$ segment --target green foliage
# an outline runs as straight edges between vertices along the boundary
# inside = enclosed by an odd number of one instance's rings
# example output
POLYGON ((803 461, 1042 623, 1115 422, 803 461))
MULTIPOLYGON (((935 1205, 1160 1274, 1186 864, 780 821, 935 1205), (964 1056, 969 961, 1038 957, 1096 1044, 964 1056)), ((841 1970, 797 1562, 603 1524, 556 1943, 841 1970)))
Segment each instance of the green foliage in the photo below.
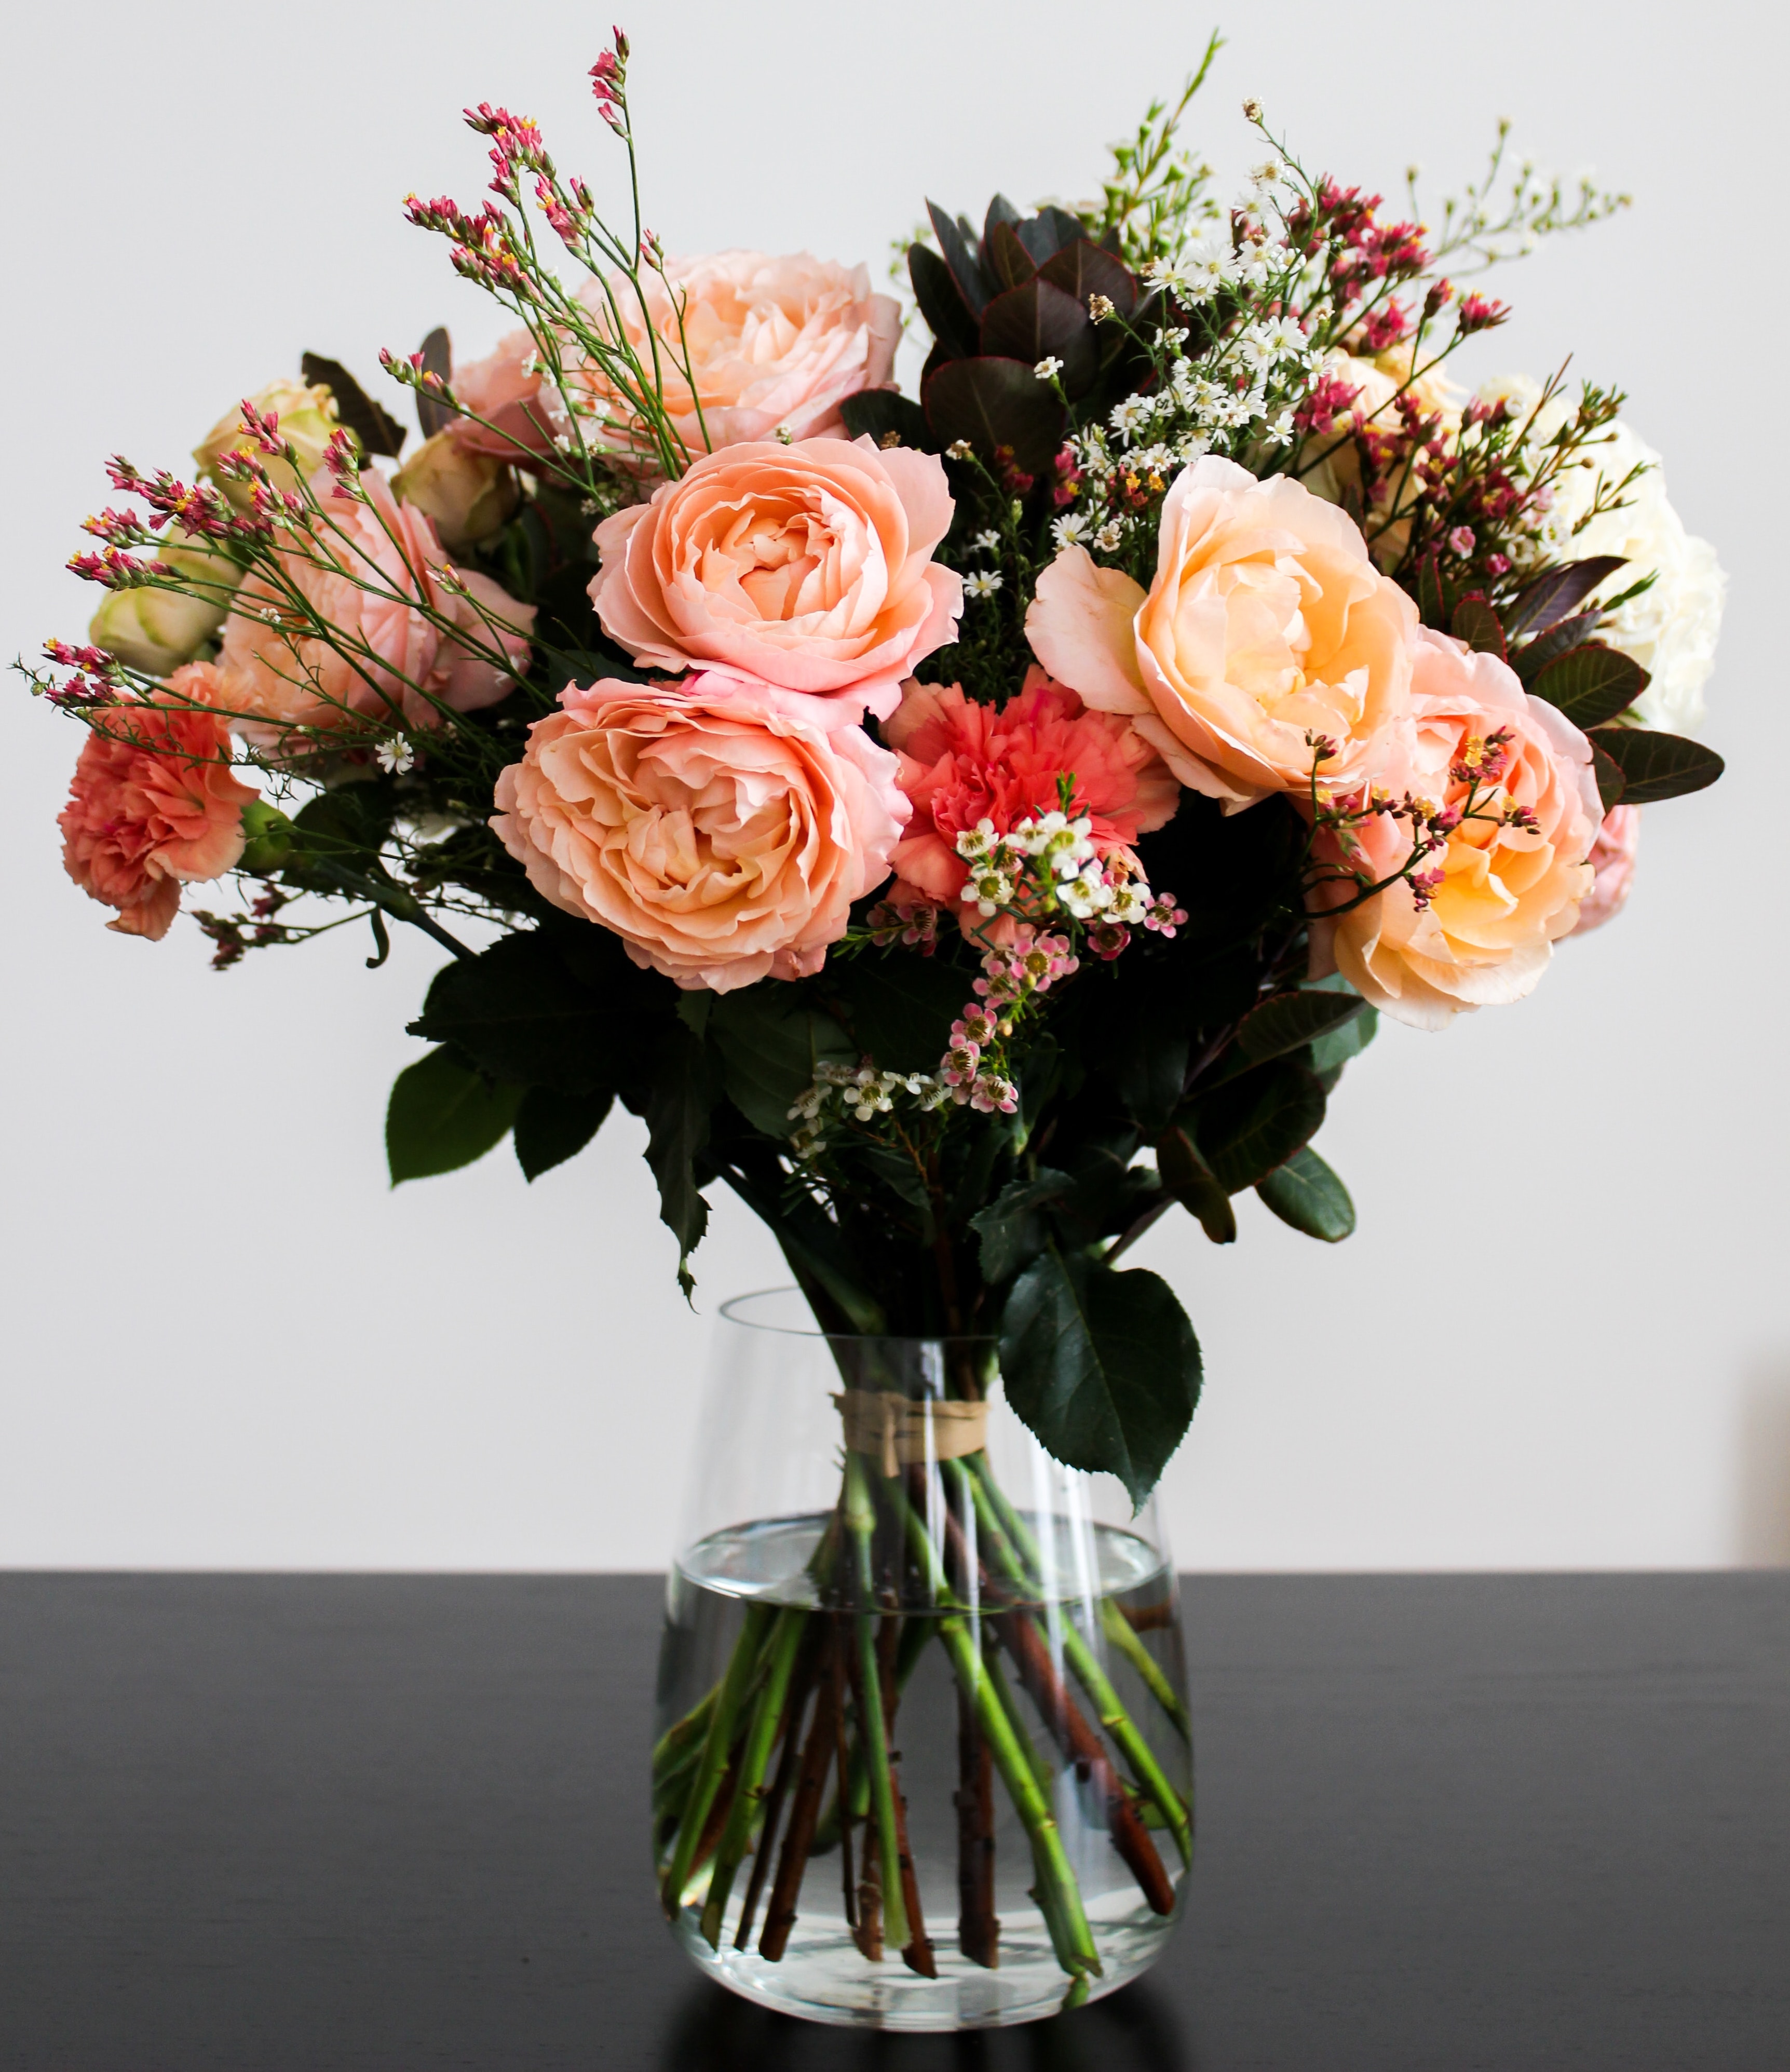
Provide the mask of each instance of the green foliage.
POLYGON ((494 1084, 458 1061, 451 1050, 442 1046, 400 1072, 390 1095, 386 1120, 386 1146, 392 1184, 450 1172, 476 1161, 498 1144, 511 1128, 523 1091, 519 1086, 494 1084))
POLYGON ((1001 1367, 1008 1401, 1050 1453, 1068 1466, 1118 1476, 1140 1507, 1189 1425, 1201 1384, 1201 1355, 1192 1326, 1168 1284, 1142 1268, 1120 1272, 1051 1246, 1028 1266, 1016 1281, 1005 1305, 1000 1338, 1001 1367))
POLYGON ((1351 1235, 1356 1227, 1355 1210, 1346 1188, 1332 1168, 1308 1145, 1293 1153, 1285 1163, 1257 1184, 1259 1198, 1280 1219, 1303 1233, 1328 1243, 1338 1242, 1351 1235))
POLYGON ((607 1091, 589 1094, 569 1094, 538 1085, 527 1090, 515 1113, 513 1135, 514 1148, 525 1177, 530 1181, 582 1151, 597 1133, 613 1105, 614 1095, 607 1091))
POLYGON ((858 1049, 881 1070, 905 1072, 931 1071, 949 1043, 950 1026, 971 996, 974 975, 944 960, 869 951, 850 960, 830 965, 822 980, 823 993, 851 1032, 858 1049))
POLYGON ((1156 1145, 1158 1170, 1164 1186, 1197 1219, 1209 1240, 1216 1244, 1228 1244, 1236 1240, 1237 1226, 1229 1194, 1185 1131, 1177 1127, 1167 1130, 1156 1145))
POLYGON ((1042 1211, 1071 1192, 1074 1184, 1069 1175, 1042 1167, 1035 1179, 1015 1182, 1004 1189, 989 1206, 968 1219, 969 1227, 980 1240, 979 1261, 983 1277, 991 1287, 1004 1283, 1038 1256, 1049 1241, 1049 1226, 1042 1211))
POLYGON ((774 1139, 787 1140, 791 1132, 790 1108, 815 1081, 816 1065, 822 1060, 855 1066, 858 1052, 831 1017, 804 1004, 797 989, 786 985, 758 985, 716 997, 705 1018, 705 1034, 721 1059, 726 1094, 753 1126, 774 1139))
POLYGON ((1355 994, 1311 989, 1279 995, 1253 1010, 1239 1026, 1236 1039, 1236 1053, 1245 1065, 1259 1065, 1334 1035, 1368 1011, 1365 1002, 1355 994))
POLYGON ((659 1187, 662 1220, 677 1239, 679 1249, 678 1278, 688 1298, 694 1291, 688 1261, 706 1231, 709 1206, 700 1190, 699 1166, 708 1145, 715 1087, 703 1043, 683 1025, 674 1022, 665 1030, 644 1111, 650 1135, 647 1157, 659 1187))
POLYGON ((1322 1124, 1325 1107, 1324 1091, 1311 1070, 1284 1057, 1254 1068, 1197 1096, 1183 1112, 1182 1122, 1221 1184, 1232 1194, 1258 1183, 1303 1145, 1322 1124))

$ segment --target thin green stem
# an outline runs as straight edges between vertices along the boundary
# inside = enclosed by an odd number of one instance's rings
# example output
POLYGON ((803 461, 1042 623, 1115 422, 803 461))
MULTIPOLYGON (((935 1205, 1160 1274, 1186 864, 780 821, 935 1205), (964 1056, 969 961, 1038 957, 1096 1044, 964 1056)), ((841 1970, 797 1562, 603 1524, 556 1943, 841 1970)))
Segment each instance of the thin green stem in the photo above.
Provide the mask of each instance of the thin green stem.
POLYGON ((726 1766, 737 1716, 757 1668, 761 1650, 775 1614, 770 1605, 754 1602, 747 1607, 741 1633, 735 1646, 711 1712, 696 1779, 685 1807, 661 1888, 662 1901, 668 1915, 675 1918, 692 1868, 699 1840, 726 1766))
POLYGON ((739 1774, 728 1821, 716 1848, 713 1868, 700 1922, 702 1934, 712 1948, 719 1948, 723 1917, 735 1872, 744 1856, 764 1797, 765 1775, 783 1717, 791 1677, 809 1617, 803 1609, 786 1606, 778 1613, 767 1646, 769 1671, 755 1707, 740 1762, 739 1774))
POLYGON ((872 1542, 876 1524, 875 1507, 862 1457, 849 1452, 846 1454, 844 1498, 847 1527, 854 1544, 860 1605, 854 1615, 854 1636, 863 1700, 860 1737, 868 1766, 882 1877, 882 1900, 886 1941, 891 1948, 903 1949, 911 1939, 902 1893, 894 1793, 877 1657, 872 1542))

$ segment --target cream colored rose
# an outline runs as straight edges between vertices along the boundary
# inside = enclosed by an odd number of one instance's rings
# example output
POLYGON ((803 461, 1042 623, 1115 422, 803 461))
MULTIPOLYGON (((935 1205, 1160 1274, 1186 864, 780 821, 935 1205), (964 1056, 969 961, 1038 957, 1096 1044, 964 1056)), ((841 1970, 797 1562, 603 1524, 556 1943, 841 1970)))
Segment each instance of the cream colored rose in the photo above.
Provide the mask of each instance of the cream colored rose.
MULTIPOLYGON (((628 282, 591 282, 580 294, 594 324, 608 336, 624 335, 643 365, 651 368, 656 350, 666 411, 690 454, 780 436, 795 440, 844 432, 839 407, 845 397, 889 383, 901 329, 900 306, 892 297, 871 293, 868 269, 818 260, 806 253, 780 257, 734 249, 696 258, 667 261, 666 277, 646 274, 645 309, 628 282), (684 372, 686 349, 692 380, 684 372)), ((569 368, 571 385, 625 430, 631 413, 596 365, 569 368)), ((548 387, 541 396, 557 430, 565 430, 563 402, 548 387)), ((601 430, 594 422, 585 428, 593 443, 601 430)))
POLYGON ((490 455, 471 448, 450 428, 426 440, 392 479, 392 489, 400 501, 423 512, 433 522, 443 545, 456 553, 492 536, 507 524, 519 502, 519 488, 512 470, 490 455))
MULTIPOLYGON (((1407 792, 1461 814, 1443 849, 1423 866, 1435 879, 1427 905, 1402 881, 1336 919, 1313 923, 1314 960, 1321 967, 1328 956, 1370 1004, 1412 1026, 1439 1028, 1463 1010, 1517 1001, 1532 991, 1551 959, 1553 944, 1573 929, 1595 879, 1590 857, 1603 818, 1586 737, 1543 700, 1530 698, 1507 664, 1426 628, 1417 638, 1410 713, 1386 735, 1370 780, 1398 799, 1407 792), (1522 824, 1506 821, 1511 809, 1521 809, 1522 824)), ((1333 835, 1320 835, 1319 863, 1347 866, 1376 881, 1393 875, 1410 856, 1409 821, 1380 815, 1360 824, 1355 851, 1345 858, 1333 835)), ((1314 896, 1320 910, 1355 894, 1346 881, 1314 896)))
POLYGON ((191 592, 138 586, 110 592, 90 623, 89 639, 130 667, 162 677, 193 658, 222 625, 244 571, 237 563, 174 529, 154 546, 153 558, 171 569, 180 580, 192 586, 191 592))
MULTIPOLYGON (((1727 582, 1710 543, 1689 534, 1669 502, 1659 454, 1619 419, 1606 439, 1587 448, 1581 462, 1560 471, 1543 537, 1542 551, 1551 560, 1618 555, 1628 564, 1607 581, 1591 601, 1618 594, 1650 573, 1656 579, 1648 590, 1621 607, 1597 636, 1649 670, 1652 680, 1624 717, 1632 724, 1682 734, 1694 734, 1705 717, 1704 689, 1713 670, 1727 582), (1624 492, 1624 506, 1587 520, 1601 482, 1614 487, 1639 464, 1647 471, 1624 492)), ((1540 402, 1542 387, 1526 376, 1505 376, 1485 384, 1479 393, 1484 401, 1508 398, 1527 414, 1540 402)), ((1543 440, 1572 419, 1577 404, 1562 393, 1542 408, 1530 438, 1543 440)))
POLYGON ((1172 484, 1161 512, 1157 574, 1147 593, 1123 573, 1098 567, 1082 547, 1065 549, 1040 577, 1025 627, 1032 648, 1049 672, 1098 709, 1128 713, 1184 783, 1236 810, 1273 792, 1304 791, 1314 766, 1309 735, 1326 736, 1335 751, 1321 767, 1326 782, 1350 782, 1361 773, 1378 734, 1406 708, 1417 612, 1405 593, 1374 568, 1357 526, 1343 513, 1287 477, 1261 482, 1233 462, 1207 455, 1184 471, 1172 484))
MULTIPOLYGON (((1442 437, 1451 442, 1459 431, 1464 392, 1435 370, 1411 380, 1413 345, 1406 343, 1369 359, 1337 352, 1327 355, 1319 372, 1358 391, 1352 405, 1330 426, 1316 429, 1302 456, 1299 479, 1324 501, 1340 504, 1347 493, 1361 494, 1361 467, 1353 420, 1359 416, 1369 434, 1395 434, 1402 424, 1394 400, 1403 390, 1426 413, 1438 419, 1442 437)), ((1424 491, 1414 471, 1405 471, 1376 487, 1369 524, 1370 552, 1382 569, 1396 568, 1409 542, 1411 516, 1424 491)))
POLYGON ((610 680, 562 693, 560 711, 533 724, 523 760, 500 773, 491 825, 538 891, 562 909, 614 931, 635 964, 662 972, 683 987, 726 992, 765 978, 793 979, 817 972, 848 925, 851 905, 885 880, 909 807, 896 783, 897 758, 871 741, 838 703, 784 693, 724 675, 698 674, 679 684, 645 687, 610 680))
POLYGON ((950 639, 962 605, 962 578, 931 560, 950 524, 955 505, 938 457, 900 447, 883 453, 870 441, 820 438, 786 445, 775 442, 735 446, 700 458, 679 480, 661 486, 649 503, 619 511, 597 528, 601 566, 589 590, 604 630, 646 667, 675 672, 697 664, 727 668, 798 693, 847 696, 882 717, 895 708, 902 682, 922 660, 950 639))
POLYGON ((240 408, 223 417, 192 453, 201 473, 214 481, 232 504, 244 512, 253 510, 253 485, 218 475, 216 463, 228 453, 248 452, 265 463, 269 479, 278 490, 294 490, 319 467, 330 439, 341 427, 334 395, 328 387, 278 380, 248 399, 263 415, 271 413, 278 417, 278 434, 294 446, 297 457, 296 467, 265 454, 243 430, 240 408))

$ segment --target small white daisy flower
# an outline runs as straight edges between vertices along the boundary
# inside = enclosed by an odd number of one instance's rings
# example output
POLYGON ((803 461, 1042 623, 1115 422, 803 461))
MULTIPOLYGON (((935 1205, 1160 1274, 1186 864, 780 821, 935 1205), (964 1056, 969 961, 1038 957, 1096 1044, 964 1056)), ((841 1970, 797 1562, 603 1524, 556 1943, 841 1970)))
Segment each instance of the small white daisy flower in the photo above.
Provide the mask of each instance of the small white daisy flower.
POLYGON ((965 578, 964 587, 966 594, 971 598, 979 599, 991 596, 1003 587, 1004 579, 1002 574, 997 571, 978 570, 965 578))

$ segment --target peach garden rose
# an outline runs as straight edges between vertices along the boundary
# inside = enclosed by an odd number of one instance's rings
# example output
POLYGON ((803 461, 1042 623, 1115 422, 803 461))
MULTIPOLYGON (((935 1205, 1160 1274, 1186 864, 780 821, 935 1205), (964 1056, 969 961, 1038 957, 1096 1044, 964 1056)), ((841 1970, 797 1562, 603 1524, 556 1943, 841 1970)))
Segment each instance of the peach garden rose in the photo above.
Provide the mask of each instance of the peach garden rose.
POLYGON ((371 470, 359 478, 365 502, 323 495, 324 508, 337 532, 320 525, 317 538, 340 567, 321 566, 298 548, 281 551, 281 566, 305 606, 330 626, 331 638, 318 636, 299 606, 266 575, 253 574, 243 585, 223 629, 218 664, 224 709, 245 717, 244 736, 274 746, 294 729, 342 730, 363 717, 429 727, 440 723, 437 704, 468 713, 494 704, 511 689, 511 678, 494 659, 499 648, 514 669, 525 668, 536 608, 519 603, 489 578, 473 570, 452 570, 431 520, 416 507, 398 504, 382 475, 371 470), (460 631, 448 634, 428 613, 449 619, 460 631))
POLYGON ((192 664, 176 672, 167 691, 144 702, 125 702, 100 711, 78 757, 68 803, 60 816, 65 869, 89 896, 117 910, 109 928, 158 941, 166 935, 179 907, 182 884, 216 878, 234 865, 244 850, 241 811, 260 795, 231 774, 229 731, 220 717, 185 701, 208 701, 216 691, 216 672, 207 664, 192 664))
MULTIPOLYGON (((1531 992, 1550 960, 1553 943, 1573 931, 1594 879, 1590 859, 1603 818, 1588 741, 1546 701, 1531 697, 1504 662, 1426 629, 1416 640, 1411 717, 1388 738, 1372 779, 1396 797, 1406 791, 1447 808, 1463 808, 1476 777, 1475 812, 1461 818, 1429 872, 1434 886, 1426 902, 1403 881, 1313 931, 1315 961, 1328 948, 1335 965, 1369 1003, 1410 1026, 1439 1029, 1462 1010, 1516 1001, 1531 992), (1524 809, 1526 824, 1500 824, 1511 808, 1524 809)), ((1361 824, 1357 865, 1378 878, 1392 874, 1410 852, 1407 824, 1383 816, 1361 824)), ((1320 859, 1335 861, 1335 850, 1320 839, 1320 859)))
POLYGON ((694 665, 720 666, 797 693, 848 693, 881 717, 894 708, 902 681, 922 660, 951 639, 962 605, 962 578, 931 560, 951 522, 954 503, 938 458, 902 447, 881 451, 872 441, 824 438, 738 445, 700 458, 680 480, 662 486, 649 501, 606 518, 595 533, 601 563, 589 593, 603 628, 646 668, 675 672, 694 665))
MULTIPOLYGON (((848 268, 803 253, 778 257, 750 250, 730 250, 698 257, 667 260, 664 276, 643 271, 644 311, 631 284, 621 281, 587 285, 580 295, 597 329, 612 338, 620 331, 642 364, 651 369, 656 343, 666 415, 691 455, 778 435, 795 440, 844 434, 840 405, 848 396, 889 384, 901 330, 900 305, 890 296, 872 293, 866 267, 848 268), (684 372, 686 349, 693 382, 684 372)), ((573 376, 593 401, 623 415, 625 406, 593 367, 573 376)), ((547 405, 564 412, 556 395, 547 405)))
POLYGON ((1184 783, 1237 810, 1275 791, 1303 791, 1312 771, 1312 733, 1337 744, 1324 777, 1347 783, 1360 774, 1381 731, 1404 711, 1409 695, 1416 609, 1400 588, 1376 569, 1353 521, 1287 477, 1259 482, 1237 463, 1208 454, 1178 475, 1163 504, 1156 576, 1147 592, 1123 571, 1099 567, 1082 546, 1068 546, 1039 577, 1025 627, 1032 649, 1051 674, 1097 709, 1129 714, 1184 783))
POLYGON ((614 930, 635 964, 661 972, 684 988, 728 992, 764 978, 792 979, 815 972, 846 929, 851 905, 884 881, 909 807, 896 784, 896 757, 870 740, 840 706, 703 672, 678 684, 645 687, 611 680, 563 692, 559 710, 533 725, 523 758, 499 775, 491 824, 540 893, 567 911, 614 930))

